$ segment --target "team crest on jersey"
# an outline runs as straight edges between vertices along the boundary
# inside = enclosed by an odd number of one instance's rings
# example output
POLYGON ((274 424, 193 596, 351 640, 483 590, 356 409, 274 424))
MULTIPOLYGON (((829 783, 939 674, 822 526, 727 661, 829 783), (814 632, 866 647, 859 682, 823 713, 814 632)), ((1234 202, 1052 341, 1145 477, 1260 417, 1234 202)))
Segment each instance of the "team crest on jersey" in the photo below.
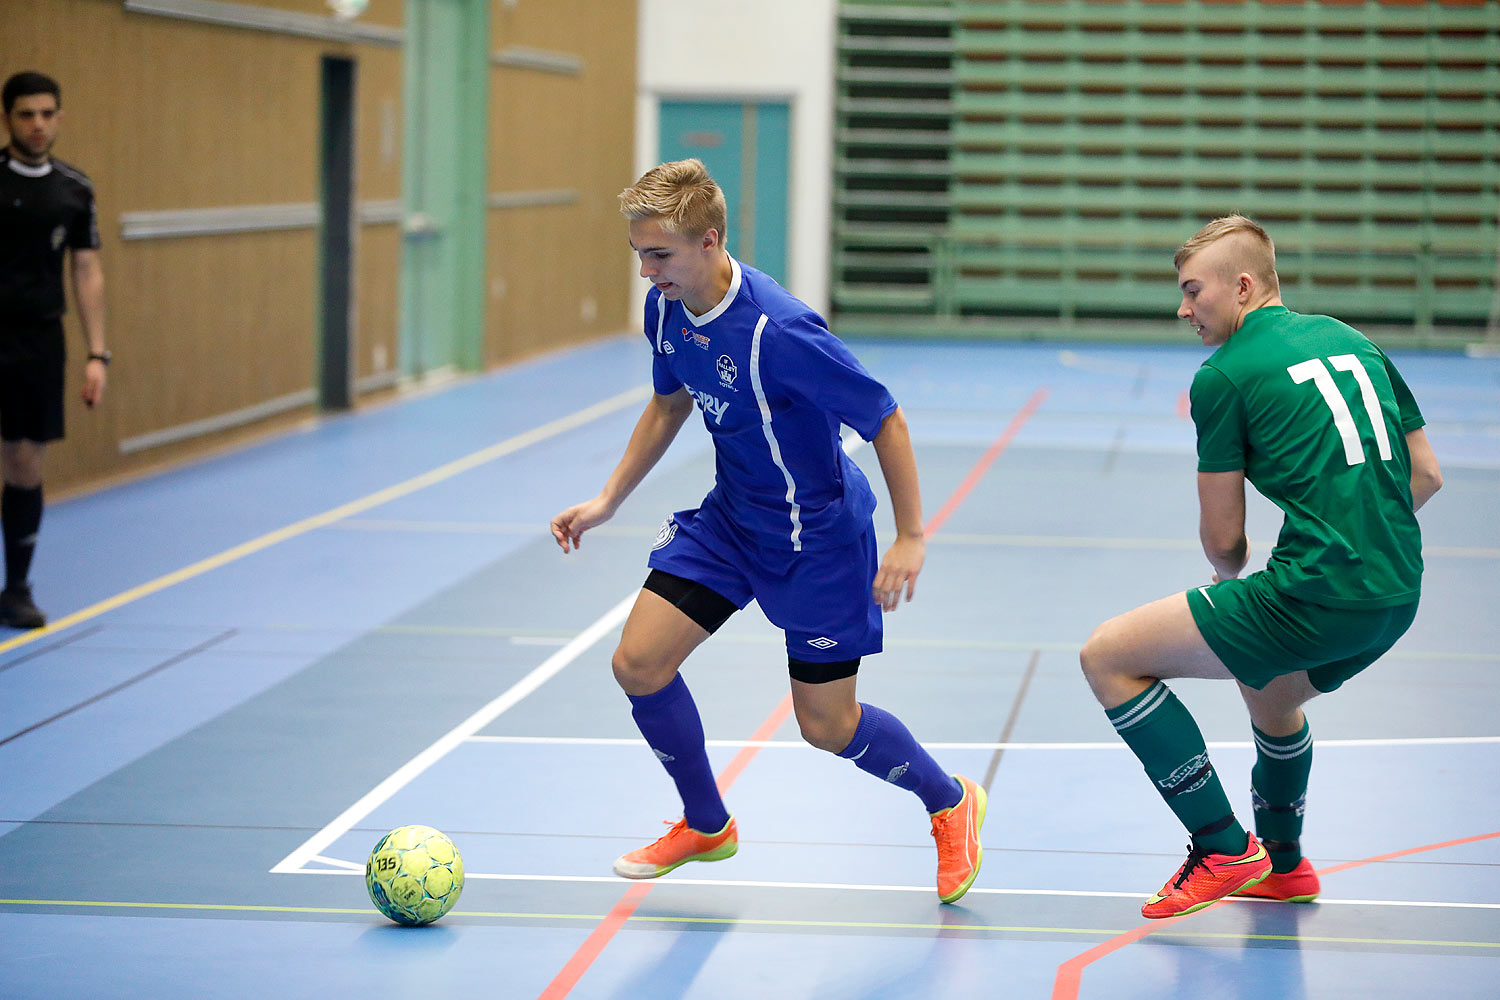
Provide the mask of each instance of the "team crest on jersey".
POLYGON ((59 225, 52 231, 50 240, 52 249, 56 251, 61 249, 66 236, 66 230, 64 226, 59 225))
POLYGON ((681 330, 684 341, 693 343, 703 350, 708 350, 710 345, 710 338, 705 334, 689 331, 686 327, 681 330))
POLYGON ((731 388, 737 376, 737 368, 732 358, 728 354, 718 356, 716 367, 723 386, 731 388))
POLYGON ((661 549, 670 543, 673 539, 677 530, 677 524, 672 516, 668 516, 658 530, 653 546, 653 550, 661 549))

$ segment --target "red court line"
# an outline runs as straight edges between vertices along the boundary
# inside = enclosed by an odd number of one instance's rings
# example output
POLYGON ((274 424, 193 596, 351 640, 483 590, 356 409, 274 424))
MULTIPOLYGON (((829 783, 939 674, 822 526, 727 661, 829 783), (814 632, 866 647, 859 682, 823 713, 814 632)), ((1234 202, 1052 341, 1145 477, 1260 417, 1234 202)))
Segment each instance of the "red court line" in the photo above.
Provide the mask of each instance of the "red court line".
POLYGON ((1431 850, 1462 845, 1500 837, 1500 831, 1430 845, 1402 850, 1365 859, 1343 863, 1318 870, 1317 875, 1324 876, 1368 864, 1381 862, 1431 850))
POLYGON ((730 787, 761 748, 753 744, 771 739, 792 711, 793 707, 789 692, 750 738, 751 745, 743 746, 717 778, 717 785, 721 795, 727 794, 730 787))
MULTIPOLYGON (((1166 928, 1196 915, 1197 914, 1152 921, 1100 944, 1060 965, 1055 980, 1051 1000, 1077 1000, 1084 968, 1095 961, 1141 939, 1149 934, 1166 928)), ((1362 866, 1411 855, 1500 837, 1500 831, 1416 847, 1331 866, 1317 871, 1319 877, 1362 866)), ((1223 903, 1236 900, 1223 900, 1198 912, 1203 913, 1216 908, 1223 903)))
POLYGON ((638 905, 650 891, 654 884, 642 882, 630 886, 616 905, 591 934, 549 985, 539 996, 539 1000, 559 1000, 567 995, 575 984, 632 914, 638 905))
MULTIPOLYGON (((629 887, 620 900, 574 954, 545 990, 540 994, 538 1000, 560 1000, 566 996, 657 883, 641 882, 629 887)), ((721 795, 725 794, 762 747, 753 744, 770 739, 792 711, 791 695, 787 694, 751 736, 750 745, 744 746, 718 776, 716 782, 721 795)))
MULTIPOLYGON (((652 882, 632 885, 540 995, 537 1000, 562 1000, 597 958, 656 883, 652 882)), ((930 536, 952 514, 1047 396, 1047 387, 1041 387, 1036 391, 938 512, 924 527, 924 534, 930 536)), ((770 739, 792 711, 792 700, 788 693, 750 738, 750 745, 743 747, 716 779, 721 795, 725 794, 761 748, 756 744, 770 739)))
POLYGON ((996 440, 971 470, 966 478, 952 494, 944 505, 933 517, 925 529, 926 535, 934 534, 939 528, 955 511, 981 479, 989 467, 1011 442, 1022 427, 1039 408, 1049 394, 1048 388, 1044 386, 1037 389, 996 440))

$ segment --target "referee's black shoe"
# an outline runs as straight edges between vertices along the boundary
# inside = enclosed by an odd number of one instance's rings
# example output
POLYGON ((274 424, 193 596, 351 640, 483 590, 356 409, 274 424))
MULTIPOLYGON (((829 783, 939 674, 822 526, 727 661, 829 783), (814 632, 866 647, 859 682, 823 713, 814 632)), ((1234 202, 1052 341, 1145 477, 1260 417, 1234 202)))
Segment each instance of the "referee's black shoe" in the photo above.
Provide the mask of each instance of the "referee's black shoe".
POLYGON ((33 601, 29 585, 6 588, 0 592, 0 625, 21 629, 35 629, 46 626, 46 617, 33 601))

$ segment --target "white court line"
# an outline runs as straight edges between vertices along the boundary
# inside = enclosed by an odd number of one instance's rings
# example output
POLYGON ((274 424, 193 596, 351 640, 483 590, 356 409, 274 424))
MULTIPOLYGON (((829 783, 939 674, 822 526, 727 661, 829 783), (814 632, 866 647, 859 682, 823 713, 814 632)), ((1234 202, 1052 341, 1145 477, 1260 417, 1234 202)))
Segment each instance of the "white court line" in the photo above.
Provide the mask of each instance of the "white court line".
POLYGON ((505 692, 480 709, 384 780, 272 868, 269 872, 281 874, 297 872, 381 804, 460 744, 538 688, 624 621, 638 596, 638 591, 632 591, 627 597, 505 692))
MULTIPOLYGON (((679 878, 655 880, 672 886, 696 886, 726 888, 761 888, 803 890, 918 893, 933 894, 934 888, 930 885, 919 886, 836 883, 679 878)), ((1022 888, 991 888, 973 887, 969 894, 1085 898, 1123 898, 1139 900, 1146 897, 1141 891, 1098 891, 1022 888)), ((1431 908, 1500 909, 1500 903, 1481 903, 1417 900, 1334 899, 1318 897, 1317 904, 1431 908)), ((513 881, 627 884, 617 876, 601 876, 506 874, 466 872, 465 879, 513 881)), ((357 866, 358 871, 343 869, 305 869, 296 874, 350 875, 363 873, 363 866, 357 866)), ((1252 898, 1231 901, 1271 903, 1280 901, 1252 898)), ((322 858, 329 863, 343 866, 351 863, 322 858)))
MULTIPOLYGON (((1120 750, 1129 748, 1122 740, 1100 742, 924 742, 923 746, 931 750, 1120 750)), ((1477 736, 1473 737, 1436 737, 1315 740, 1315 745, 1320 748, 1341 747, 1388 747, 1500 743, 1500 736, 1477 736)), ((475 736, 467 737, 467 742, 494 743, 640 747, 646 742, 639 738, 512 736, 475 736)), ((815 749, 802 740, 733 740, 711 739, 705 741, 709 747, 734 748, 815 749)), ((1253 741, 1210 741, 1205 744, 1209 749, 1248 749, 1254 747, 1253 741)))

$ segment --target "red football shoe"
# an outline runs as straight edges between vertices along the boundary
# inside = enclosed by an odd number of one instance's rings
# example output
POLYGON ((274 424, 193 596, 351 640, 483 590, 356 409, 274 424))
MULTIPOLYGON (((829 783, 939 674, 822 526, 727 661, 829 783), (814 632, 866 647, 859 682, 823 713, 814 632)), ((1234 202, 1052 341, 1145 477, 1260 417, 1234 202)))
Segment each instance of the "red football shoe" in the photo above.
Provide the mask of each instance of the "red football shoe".
POLYGON ((1142 906, 1142 915, 1148 918, 1162 918, 1192 913, 1260 882, 1271 872, 1271 862, 1265 848, 1249 833, 1246 850, 1240 855, 1211 854, 1189 844, 1189 856, 1176 875, 1142 906))
POLYGON ((1306 903, 1315 900, 1320 892, 1320 881, 1309 860, 1303 857, 1292 871, 1283 873, 1271 872, 1260 882, 1236 891, 1237 896, 1250 897, 1298 903, 1306 903))

